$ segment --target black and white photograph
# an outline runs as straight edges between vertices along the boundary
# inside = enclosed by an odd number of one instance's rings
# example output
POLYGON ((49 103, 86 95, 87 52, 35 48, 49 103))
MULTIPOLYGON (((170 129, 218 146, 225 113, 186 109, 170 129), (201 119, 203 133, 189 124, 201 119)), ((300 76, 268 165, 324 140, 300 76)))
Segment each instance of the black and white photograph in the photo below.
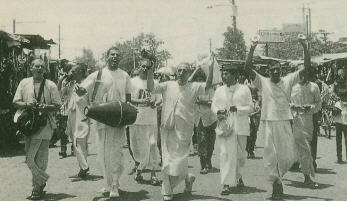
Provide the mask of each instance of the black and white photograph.
POLYGON ((52 201, 263 201, 269 200, 292 201, 347 201, 347 19, 347 7, 344 0, 33 0, 0 0, 0 201, 24 201, 29 200, 52 201))

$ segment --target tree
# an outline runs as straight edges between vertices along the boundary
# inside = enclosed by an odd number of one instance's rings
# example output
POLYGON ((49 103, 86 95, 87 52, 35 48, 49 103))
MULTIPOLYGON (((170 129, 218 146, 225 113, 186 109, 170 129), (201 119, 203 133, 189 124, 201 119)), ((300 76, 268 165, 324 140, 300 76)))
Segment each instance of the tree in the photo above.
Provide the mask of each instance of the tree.
MULTIPOLYGON (((284 59, 289 59, 296 60, 301 59, 303 58, 303 54, 302 47, 298 41, 297 34, 298 33, 288 33, 283 36, 284 38, 284 42, 282 43, 270 44, 268 46, 268 52, 270 57, 272 57, 284 59)), ((330 41, 326 39, 323 40, 319 35, 319 33, 314 33, 310 41, 310 50, 311 56, 317 56, 326 53, 335 53, 342 52, 343 48, 341 44, 336 42, 330 41)))
MULTIPOLYGON (((152 33, 146 34, 142 33, 131 40, 128 40, 121 43, 116 43, 113 45, 121 50, 122 58, 119 64, 121 68, 129 73, 131 73, 134 67, 134 66, 138 66, 138 63, 141 58, 140 51, 144 48, 154 55, 156 59, 155 68, 158 68, 165 65, 166 61, 172 57, 169 51, 161 47, 165 42, 159 39, 152 33), (135 65, 133 64, 135 60, 135 65)), ((104 53, 102 58, 106 59, 106 53, 104 53)))
POLYGON ((81 57, 77 57, 75 58, 76 62, 81 63, 83 63, 87 65, 88 67, 88 71, 92 72, 96 70, 96 66, 95 68, 97 62, 96 61, 94 57, 93 53, 91 49, 83 48, 82 55, 81 57))
POLYGON ((224 40, 223 47, 218 49, 217 50, 217 54, 219 58, 227 59, 231 59, 238 60, 245 59, 246 55, 246 47, 244 37, 244 35, 242 31, 237 29, 235 30, 231 27, 229 26, 224 34, 225 39, 224 40))

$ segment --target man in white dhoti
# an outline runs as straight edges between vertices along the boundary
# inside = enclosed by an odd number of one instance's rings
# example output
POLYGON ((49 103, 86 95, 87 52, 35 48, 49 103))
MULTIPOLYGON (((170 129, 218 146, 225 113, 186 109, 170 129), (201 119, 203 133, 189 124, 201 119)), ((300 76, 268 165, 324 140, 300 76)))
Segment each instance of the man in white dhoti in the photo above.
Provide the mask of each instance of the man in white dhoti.
POLYGON ((317 187, 316 183, 312 181, 310 176, 314 177, 315 173, 311 151, 310 145, 312 141, 313 133, 313 114, 319 111, 321 107, 321 98, 319 88, 317 84, 308 81, 308 75, 306 75, 301 78, 300 82, 293 87, 291 97, 291 107, 294 115, 293 124, 293 133, 296 153, 297 159, 300 164, 301 168, 301 172, 303 173, 305 178, 304 183, 306 185, 313 188, 317 187))
POLYGON ((158 131, 157 126, 157 110, 155 105, 158 100, 156 94, 151 94, 147 89, 147 71, 146 66, 149 64, 144 60, 143 60, 139 69, 139 75, 131 79, 132 93, 131 92, 132 98, 131 102, 137 106, 138 113, 136 121, 133 125, 129 126, 130 132, 130 145, 134 159, 140 164, 137 166, 135 180, 140 183, 143 183, 142 170, 148 168, 151 172, 151 176, 150 183, 153 185, 161 185, 156 176, 155 171, 159 169, 160 158, 159 151, 157 145, 157 135, 158 131))
MULTIPOLYGON (((89 100, 91 100, 91 104, 97 104, 115 101, 129 102, 131 98, 131 88, 129 75, 124 71, 120 69, 118 65, 121 57, 120 51, 118 48, 112 47, 107 52, 107 67, 97 72, 90 74, 76 91, 80 98, 76 103, 81 107, 83 107, 89 103, 82 96, 87 95, 89 100), (94 87, 96 83, 98 87, 94 87)), ((97 127, 97 131, 98 135, 97 140, 99 164, 101 165, 102 172, 104 177, 105 187, 100 191, 107 194, 108 192, 110 197, 119 197, 119 193, 118 190, 120 186, 119 181, 120 177, 123 172, 123 156, 122 147, 125 142, 125 127, 111 127, 99 122, 93 122, 97 127)))
MULTIPOLYGON (((81 178, 85 178, 89 170, 89 166, 87 161, 88 151, 88 141, 90 130, 89 121, 84 121, 85 117, 83 112, 84 108, 82 107, 78 107, 75 100, 78 100, 78 96, 73 90, 73 92, 67 105, 67 112, 68 116, 67 125, 65 133, 72 138, 73 145, 80 170, 77 176, 81 178)), ((87 72, 87 67, 83 64, 75 64, 72 68, 69 73, 70 78, 73 82, 72 87, 75 88, 84 80, 87 72)))
POLYGON ((268 179, 273 185, 272 199, 281 199, 283 192, 283 187, 281 179, 290 168, 295 160, 294 143, 292 132, 291 121, 293 118, 290 108, 290 99, 293 86, 299 82, 301 76, 310 69, 309 61, 310 57, 309 57, 306 44, 304 40, 300 39, 300 42, 304 48, 305 57, 304 68, 301 69, 282 78, 281 77, 281 67, 279 63, 270 66, 270 78, 266 78, 252 70, 252 58, 257 42, 254 41, 248 54, 245 66, 245 72, 252 81, 252 84, 261 91, 262 100, 261 115, 259 133, 265 137, 264 156, 265 169, 268 179))
POLYGON ((233 66, 229 69, 223 68, 223 81, 224 85, 217 88, 212 101, 211 109, 216 114, 218 119, 216 131, 217 139, 220 146, 220 165, 221 183, 223 187, 220 195, 227 195, 231 193, 231 186, 243 187, 244 185, 242 178, 242 170, 244 167, 247 155, 246 149, 247 141, 247 137, 250 134, 249 115, 252 110, 252 98, 250 90, 248 86, 238 83, 239 68, 233 66))
POLYGON ((43 188, 44 189, 49 176, 46 172, 48 161, 49 142, 52 137, 53 131, 56 127, 55 119, 52 113, 58 111, 61 101, 57 86, 52 81, 44 79, 45 66, 43 60, 39 59, 32 60, 31 69, 33 77, 25 78, 19 83, 13 100, 14 106, 18 110, 15 116, 15 121, 18 116, 23 110, 33 108, 38 108, 41 113, 45 114, 45 124, 37 132, 30 136, 26 136, 25 140, 26 162, 32 174, 32 182, 33 188, 31 196, 27 199, 40 199, 44 194, 43 188), (39 96, 41 90, 41 98, 39 96))
POLYGON ((188 174, 188 159, 191 140, 196 112, 195 109, 195 103, 199 94, 203 94, 205 90, 211 88, 213 77, 213 65, 211 65, 208 77, 206 83, 197 83, 188 81, 190 75, 189 71, 190 65, 187 63, 182 63, 178 66, 177 75, 178 81, 169 81, 157 84, 154 85, 152 68, 148 70, 148 89, 154 93, 161 93, 163 100, 161 133, 162 163, 163 182, 162 187, 162 193, 164 200, 173 200, 173 189, 184 180, 186 186, 184 191, 191 194, 193 182, 195 181, 195 176, 191 174, 188 174))

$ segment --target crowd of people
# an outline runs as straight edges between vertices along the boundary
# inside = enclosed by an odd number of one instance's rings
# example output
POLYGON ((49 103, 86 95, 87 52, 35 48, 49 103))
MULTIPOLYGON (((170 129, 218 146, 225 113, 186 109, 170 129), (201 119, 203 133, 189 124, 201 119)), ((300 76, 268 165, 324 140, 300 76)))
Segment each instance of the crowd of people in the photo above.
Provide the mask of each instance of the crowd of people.
MULTIPOLYGON (((319 129, 317 117, 322 105, 321 90, 313 78, 310 57, 305 40, 299 39, 304 51, 304 66, 296 71, 281 78, 281 66, 278 62, 269 65, 269 78, 265 77, 253 70, 252 59, 258 41, 253 41, 244 66, 229 66, 221 68, 222 83, 216 82, 215 55, 211 54, 211 63, 207 73, 198 73, 199 67, 193 72, 190 63, 182 63, 178 65, 175 80, 163 75, 160 79, 154 79, 153 61, 143 58, 134 77, 118 67, 122 52, 114 46, 107 51, 106 67, 88 75, 86 65, 79 63, 72 63, 66 74, 61 75, 57 84, 44 78, 45 64, 42 59, 33 59, 30 69, 33 77, 23 79, 19 84, 13 100, 14 107, 18 109, 15 118, 19 118, 22 112, 30 109, 38 111, 43 122, 39 129, 30 136, 25 137, 26 162, 32 174, 33 189, 29 199, 38 199, 44 196, 44 189, 49 176, 46 172, 48 161, 49 146, 60 140, 61 148, 59 155, 63 158, 67 156, 67 143, 71 140, 71 154, 76 155, 79 167, 78 177, 85 178, 90 168, 88 161, 88 140, 91 135, 96 135, 98 161, 104 180, 104 186, 100 192, 105 193, 110 197, 119 197, 120 179, 124 171, 123 156, 123 145, 128 144, 130 154, 134 161, 135 180, 139 183, 143 182, 143 170, 148 169, 150 173, 150 183, 155 186, 161 185, 163 200, 174 200, 174 187, 185 181, 184 193, 191 194, 196 176, 188 171, 188 157, 190 153, 193 134, 195 134, 198 154, 201 166, 200 175, 208 174, 214 168, 211 160, 216 140, 219 144, 220 154, 219 158, 221 195, 230 195, 235 187, 240 189, 245 185, 242 177, 247 158, 255 158, 255 146, 258 132, 265 140, 263 160, 267 179, 272 184, 272 199, 282 199, 283 191, 282 178, 290 168, 299 166, 305 178, 303 184, 315 189, 319 186, 313 179, 317 166, 316 162, 317 140, 319 129), (113 127, 85 116, 85 107, 118 101, 137 107, 137 120, 130 126, 113 127), (161 169, 161 183, 156 174, 157 169, 161 169), (244 78, 248 80, 248 84, 244 84, 244 78)), ((347 116, 345 102, 347 85, 341 81, 336 86, 334 90, 341 99, 340 106, 336 106, 337 118, 337 154, 338 162, 342 162, 341 141, 342 132, 347 133, 346 120, 347 116)))

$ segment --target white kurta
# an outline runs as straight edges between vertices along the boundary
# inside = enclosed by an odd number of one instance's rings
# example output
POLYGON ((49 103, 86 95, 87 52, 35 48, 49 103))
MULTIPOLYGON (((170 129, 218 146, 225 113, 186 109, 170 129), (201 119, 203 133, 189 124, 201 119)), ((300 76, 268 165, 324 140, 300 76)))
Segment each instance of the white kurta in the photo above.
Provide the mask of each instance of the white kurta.
MULTIPOLYGON (((91 121, 96 126, 98 134, 97 138, 99 163, 101 167, 106 186, 109 190, 113 186, 119 187, 119 180, 124 168, 123 167, 123 157, 122 148, 125 138, 125 128, 111 127, 99 122, 91 121)), ((107 68, 103 68, 99 87, 95 97, 95 102, 90 104, 97 104, 115 101, 121 101, 125 102, 126 98, 126 94, 131 94, 130 76, 125 71, 118 69, 114 71, 111 71, 107 68)), ((87 90, 88 100, 90 100, 92 95, 98 72, 94 72, 85 79, 81 85, 83 87, 87 90)), ((77 102, 78 105, 83 108, 88 104, 84 98, 80 97, 77 102)))
POLYGON ((264 161, 265 169, 269 181, 273 182, 277 180, 281 180, 282 176, 287 172, 295 161, 294 142, 291 125, 290 122, 293 118, 290 108, 290 100, 292 88, 300 79, 299 72, 297 71, 282 78, 279 82, 275 84, 269 78, 265 78, 256 72, 256 77, 252 84, 260 90, 262 99, 261 118, 259 129, 259 133, 263 135, 265 139, 264 156, 264 161))
POLYGON ((301 114, 300 112, 294 110, 293 129, 293 133, 297 160, 301 163, 301 171, 305 174, 314 176, 314 172, 313 161, 311 153, 310 142, 311 144, 313 133, 313 124, 312 115, 320 110, 321 106, 321 97, 318 85, 312 82, 309 82, 303 85, 301 84, 297 84, 293 87, 291 97, 292 103, 298 106, 308 105, 312 106, 312 110, 306 113, 301 114))
POLYGON ((216 115, 219 110, 229 110, 231 106, 236 106, 238 112, 229 113, 226 122, 218 122, 216 132, 220 147, 220 164, 221 184, 224 185, 235 186, 237 182, 242 176, 242 170, 245 164, 246 156, 246 150, 247 137, 250 133, 249 121, 248 116, 252 109, 252 98, 250 90, 247 86, 238 84, 228 87, 225 84, 217 89, 213 98, 211 108, 216 115), (223 123, 227 123, 227 128, 225 131, 222 127, 223 123))
MULTIPOLYGON (((159 151, 157 145, 157 136, 158 132, 157 125, 157 110, 158 109, 143 105, 137 105, 138 112, 136 121, 133 125, 129 126, 130 132, 130 145, 135 161, 140 163, 138 168, 141 170, 147 168, 151 170, 159 169, 160 158, 159 151)), ((132 92, 131 94, 133 98, 138 99, 144 99, 148 97, 149 93, 147 90, 147 80, 142 80, 138 76, 131 79, 132 92)), ((156 98, 156 94, 151 94, 152 98, 156 98)))
POLYGON ((162 161, 163 161, 162 168, 163 175, 173 176, 177 177, 176 182, 170 184, 172 185, 165 185, 169 183, 164 179, 168 176, 163 177, 163 187, 162 192, 164 195, 171 194, 174 187, 181 182, 188 173, 188 161, 189 151, 193 129, 194 122, 196 113, 195 108, 195 103, 199 94, 203 94, 205 90, 205 83, 188 83, 183 86, 178 85, 178 83, 174 81, 170 81, 156 84, 153 93, 161 93, 163 98, 162 121, 161 129, 162 161))

